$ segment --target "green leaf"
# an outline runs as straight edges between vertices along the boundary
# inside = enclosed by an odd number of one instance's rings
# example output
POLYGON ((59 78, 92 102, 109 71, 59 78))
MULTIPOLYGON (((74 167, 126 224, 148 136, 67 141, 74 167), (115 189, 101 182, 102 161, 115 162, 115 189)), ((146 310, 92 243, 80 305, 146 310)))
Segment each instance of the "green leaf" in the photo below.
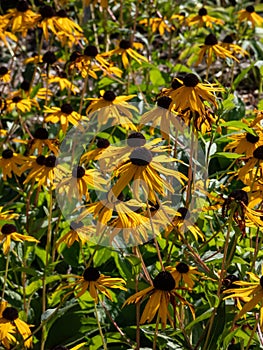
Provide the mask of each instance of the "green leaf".
POLYGON ((241 72, 235 79, 232 85, 232 89, 235 90, 240 83, 245 77, 249 71, 253 68, 254 64, 253 62, 251 65, 246 68, 242 70, 241 71, 241 72))
POLYGON ((246 123, 239 121, 227 121, 229 122, 222 123, 221 126, 226 127, 232 127, 237 128, 242 130, 242 129, 256 136, 256 135, 253 129, 249 127, 246 123))
POLYGON ((215 308, 209 308, 209 309, 200 315, 201 316, 196 317, 196 319, 189 323, 185 328, 185 330, 191 330, 193 326, 194 326, 200 322, 206 320, 204 319, 210 318, 214 309, 215 308))
POLYGON ((218 152, 214 154, 210 157, 212 158, 217 157, 221 157, 231 159, 237 159, 243 156, 241 155, 236 153, 226 152, 218 152))
POLYGON ((165 81, 160 71, 161 70, 156 69, 152 69, 149 73, 150 73, 150 80, 153 86, 160 86, 165 85, 166 82, 165 81))

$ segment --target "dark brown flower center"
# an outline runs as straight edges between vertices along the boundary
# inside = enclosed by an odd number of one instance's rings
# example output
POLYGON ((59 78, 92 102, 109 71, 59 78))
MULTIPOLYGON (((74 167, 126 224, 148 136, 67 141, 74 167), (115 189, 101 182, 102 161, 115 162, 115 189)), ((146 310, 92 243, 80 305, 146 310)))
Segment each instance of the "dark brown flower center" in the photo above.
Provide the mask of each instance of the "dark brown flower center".
POLYGON ((56 14, 55 10, 50 6, 47 5, 43 6, 39 9, 39 12, 42 17, 42 19, 49 18, 50 18, 56 15, 56 14))
POLYGON ((256 12, 255 11, 255 10, 254 6, 250 5, 246 7, 246 11, 250 13, 256 12))
POLYGON ((84 51, 84 55, 95 58, 98 54, 98 51, 96 47, 92 45, 88 45, 85 49, 84 51))
POLYGON ((25 12, 29 9, 29 5, 28 5, 27 1, 22 0, 18 2, 16 7, 17 11, 21 12, 25 12))
POLYGON ((225 38, 223 39, 223 43, 233 44, 231 43, 233 43, 233 39, 231 35, 229 35, 225 36, 225 38))
POLYGON ((48 139, 48 133, 46 129, 41 127, 42 128, 39 128, 35 131, 34 136, 34 138, 42 140, 44 140, 48 139))
POLYGON ((56 163, 56 157, 53 155, 48 156, 45 160, 45 166, 51 168, 55 167, 56 163))
POLYGON ((15 225, 11 224, 4 224, 1 229, 2 234, 7 235, 17 231, 17 229, 15 225))
POLYGON ((259 160, 263 160, 263 146, 260 146, 256 148, 253 153, 253 157, 259 159, 259 160))
POLYGON ((258 142, 259 140, 259 136, 251 134, 252 133, 246 133, 246 140, 251 143, 254 144, 258 142))
POLYGON ((260 279, 260 284, 263 289, 263 276, 261 276, 260 279))
POLYGON ((67 77, 67 73, 64 71, 60 71, 58 74, 59 77, 63 79, 66 79, 67 77))
POLYGON ((115 93, 113 91, 107 90, 103 95, 103 99, 110 102, 114 101, 116 97, 115 93))
POLYGON ((20 88, 25 91, 29 91, 30 89, 30 82, 26 80, 25 80, 21 83, 20 88))
POLYGON ((2 314, 3 318, 4 318, 9 321, 13 321, 17 319, 18 317, 18 313, 17 309, 16 309, 12 307, 7 307, 3 312, 2 314))
POLYGON ((182 262, 180 262, 180 263, 176 265, 176 269, 179 273, 184 274, 188 272, 189 272, 189 266, 186 264, 182 262))
POLYGON ((67 14, 67 12, 63 9, 61 9, 55 14, 59 17, 64 18, 68 17, 67 14))
POLYGON ((245 190, 240 190, 238 189, 233 191, 229 194, 228 198, 233 199, 236 201, 241 201, 246 205, 248 205, 248 196, 247 192, 243 191, 245 190))
POLYGON ((21 101, 23 99, 19 96, 16 96, 12 98, 12 102, 15 103, 17 103, 21 101))
POLYGON ((2 157, 5 159, 9 159, 13 157, 13 151, 9 149, 7 149, 2 152, 2 157))
POLYGON ((132 151, 129 157, 131 161, 132 164, 139 166, 145 166, 149 164, 152 160, 152 153, 148 150, 146 148, 140 147, 141 148, 137 148, 132 151))
POLYGON ((183 79, 184 85, 187 87, 194 87, 199 83, 199 79, 198 78, 195 74, 190 73, 186 75, 183 79))
POLYGON ((237 285, 233 285, 233 282, 235 282, 239 280, 237 276, 232 274, 228 275, 227 275, 222 282, 225 287, 228 288, 235 287, 235 288, 239 287, 237 285))
POLYGON ((85 174, 85 169, 81 166, 76 166, 72 171, 72 176, 76 178, 82 178, 85 174))
POLYGON ((46 159, 44 155, 41 155, 36 158, 36 163, 41 166, 45 165, 46 161, 46 159))
POLYGON ((99 279, 100 275, 100 273, 98 269, 93 267, 90 267, 86 268, 83 274, 83 279, 84 277, 85 281, 97 281, 99 279))
POLYGON ((46 51, 42 58, 43 62, 51 65, 51 64, 55 63, 57 59, 55 54, 53 54, 55 53, 51 51, 47 51, 47 53, 46 51))
POLYGON ((176 90, 177 89, 181 87, 182 85, 177 78, 174 78, 171 85, 172 89, 176 90))
POLYGON ((170 272, 166 271, 162 271, 154 278, 153 283, 154 287, 159 290, 168 291, 170 291, 174 289, 175 287, 175 281, 170 272))
POLYGON ((73 108, 72 107, 69 103, 66 103, 62 105, 61 108, 61 112, 62 112, 68 115, 72 113, 73 112, 73 108))
POLYGON ((181 207, 177 210, 181 215, 181 217, 184 221, 184 219, 188 219, 190 218, 190 214, 188 209, 185 207, 181 207))
POLYGON ((202 8, 198 11, 198 14, 199 16, 203 16, 207 15, 207 11, 204 7, 202 8))
POLYGON ((70 224, 70 228, 73 230, 77 230, 79 228, 83 227, 84 225, 81 221, 75 222, 77 221, 72 221, 70 224))
POLYGON ((107 139, 103 138, 99 138, 97 141, 97 147, 102 149, 106 148, 110 146, 110 143, 107 139))
POLYGON ((166 96, 161 96, 163 97, 158 98, 157 102, 157 106, 165 109, 169 109, 170 106, 172 102, 172 99, 170 97, 166 96))
POLYGON ((211 46, 219 44, 218 43, 218 41, 215 35, 211 33, 211 34, 208 35, 205 39, 205 45, 211 46))
POLYGON ((137 147, 141 147, 145 145, 146 141, 146 140, 143 134, 139 132, 134 132, 130 134, 127 139, 127 143, 129 147, 133 147, 133 148, 137 147))
POLYGON ((123 49, 128 50, 126 49, 132 48, 132 45, 130 41, 128 40, 127 40, 124 39, 120 41, 119 46, 122 50, 123 49))
POLYGON ((7 72, 8 74, 8 69, 6 67, 2 66, 0 68, 0 76, 4 76, 7 72))

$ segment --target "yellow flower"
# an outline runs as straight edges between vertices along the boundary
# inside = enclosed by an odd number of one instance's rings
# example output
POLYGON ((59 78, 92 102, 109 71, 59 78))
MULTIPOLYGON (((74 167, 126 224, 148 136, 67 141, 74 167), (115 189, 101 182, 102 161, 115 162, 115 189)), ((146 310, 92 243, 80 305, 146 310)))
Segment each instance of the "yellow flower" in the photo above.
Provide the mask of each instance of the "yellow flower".
POLYGON ((108 68, 110 64, 106 61, 102 54, 99 54, 98 49, 95 47, 97 46, 89 45, 85 48, 83 55, 81 54, 77 51, 71 55, 70 60, 69 70, 70 72, 73 68, 77 68, 77 70, 81 72, 82 77, 84 78, 88 75, 89 75, 95 79, 99 78, 98 77, 96 73, 96 71, 104 71, 108 68))
POLYGON ((130 100, 137 95, 120 96, 116 96, 114 92, 110 90, 105 91, 101 89, 100 93, 102 97, 96 98, 87 98, 92 101, 86 110, 87 115, 91 115, 91 117, 97 117, 100 125, 105 125, 111 118, 114 125, 118 124, 122 126, 127 129, 137 130, 132 122, 133 116, 131 110, 137 111, 137 108, 131 104, 126 101, 130 100), (98 111, 97 114, 93 112, 98 111), (91 114, 94 113, 94 115, 91 114))
POLYGON ((155 277, 153 281, 153 285, 143 290, 136 293, 130 297, 126 300, 123 306, 133 303, 137 303, 144 300, 148 296, 149 300, 146 305, 143 312, 140 320, 140 324, 144 324, 146 322, 151 322, 156 314, 160 319, 163 330, 166 326, 167 322, 167 317, 172 326, 174 323, 168 309, 170 302, 175 309, 178 305, 177 298, 184 305, 188 305, 193 315, 194 313, 193 308, 191 304, 184 299, 176 290, 176 285, 175 281, 170 272, 166 271, 162 271, 155 277))
POLYGON ((263 326, 263 287, 263 276, 260 277, 249 271, 248 273, 252 280, 252 282, 240 281, 236 281, 232 283, 237 286, 235 288, 231 288, 224 291, 224 293, 230 293, 223 299, 232 298, 241 298, 246 300, 246 302, 236 317, 236 320, 242 317, 247 313, 251 311, 259 304, 260 310, 260 323, 261 329, 263 326))
POLYGON ((193 127, 198 131, 201 131, 202 134, 204 134, 211 131, 212 130, 212 126, 216 123, 215 113, 212 111, 213 110, 204 105, 205 109, 203 113, 199 113, 198 111, 194 111, 189 108, 185 110, 178 113, 178 117, 179 117, 184 121, 185 125, 190 126, 192 122, 193 127))
POLYGON ((39 108, 39 105, 37 101, 28 97, 22 97, 20 91, 14 92, 11 96, 6 99, 7 109, 8 112, 12 112, 15 109, 23 113, 30 112, 33 106, 39 108))
POLYGON ((143 62, 148 62, 147 58, 143 56, 133 49, 133 47, 136 49, 140 49, 144 46, 140 43, 137 43, 126 40, 122 39, 124 40, 121 40, 118 47, 117 48, 112 50, 105 53, 103 53, 103 56, 107 57, 111 56, 115 54, 121 55, 122 61, 124 68, 128 68, 130 64, 128 56, 129 58, 133 60, 140 64, 143 62))
POLYGON ((0 238, 0 242, 3 243, 3 251, 5 255, 9 252, 11 244, 11 241, 16 241, 21 242, 25 241, 32 242, 36 243, 40 241, 28 235, 25 235, 18 233, 16 227, 12 224, 4 224, 1 229, 0 238))
POLYGON ((5 220, 10 219, 8 220, 16 219, 19 215, 20 214, 13 213, 11 213, 13 212, 9 210, 5 211, 2 211, 4 207, 2 206, 0 206, 0 220, 5 220))
POLYGON ((163 36, 165 32, 165 31, 170 32, 173 30, 175 30, 175 27, 169 23, 166 17, 157 17, 155 18, 146 18, 139 21, 139 25, 140 24, 151 27, 152 33, 154 33, 158 30, 160 35, 163 36))
MULTIPOLYGON (((59 84, 60 90, 62 91, 66 89, 66 90, 70 90, 75 96, 75 94, 80 92, 79 88, 70 81, 67 78, 67 74, 63 71, 62 71, 58 73, 58 76, 54 76, 50 74, 49 73, 48 82, 50 84, 59 84)), ((46 76, 45 74, 41 75, 45 78, 46 76)))
POLYGON ((170 266, 165 269, 169 271, 176 282, 176 287, 179 287, 180 284, 185 285, 192 289, 194 285, 194 281, 196 278, 196 274, 202 275, 201 274, 197 269, 198 268, 190 266, 183 262, 181 262, 176 264, 176 267, 174 267, 170 266))
POLYGON ((253 156, 253 152, 263 143, 263 129, 262 127, 258 125, 258 126, 254 128, 254 134, 247 132, 240 133, 231 135, 228 138, 233 141, 227 144, 227 145, 224 149, 224 151, 228 151, 233 152, 240 154, 244 154, 248 157, 252 157, 253 156))
POLYGON ((88 164, 90 161, 99 159, 100 157, 106 149, 110 146, 110 142, 107 139, 103 138, 97 138, 97 141, 96 146, 94 149, 94 144, 93 142, 90 146, 91 149, 86 150, 84 154, 83 153, 80 159, 80 164, 88 164))
POLYGON ((198 27, 204 27, 204 26, 212 29, 213 25, 214 24, 223 25, 224 23, 224 21, 208 15, 207 10, 205 7, 203 7, 198 11, 198 15, 191 17, 187 20, 187 23, 189 26, 198 24, 198 27))
POLYGON ((177 209, 177 213, 174 217, 171 222, 167 227, 164 232, 165 237, 167 238, 172 232, 175 233, 179 240, 184 236, 186 232, 190 232, 194 237, 197 242, 199 238, 204 239, 204 236, 202 232, 199 228, 198 226, 191 222, 190 218, 190 214, 189 210, 185 207, 181 207, 177 209))
POLYGON ((37 150, 38 154, 41 155, 45 146, 57 156, 58 154, 58 140, 54 139, 49 139, 47 130, 44 128, 39 128, 35 131, 34 136, 34 138, 28 141, 29 151, 29 155, 33 154, 34 151, 37 150))
POLYGON ((253 28, 256 26, 261 27, 263 23, 263 18, 255 12, 255 10, 254 6, 250 5, 245 8, 247 9, 243 9, 238 12, 238 19, 240 22, 247 21, 251 22, 253 28))
POLYGON ((0 68, 0 81, 3 81, 5 83, 9 83, 11 79, 10 73, 10 69, 9 71, 6 67, 2 66, 0 68))
POLYGON ((72 221, 70 224, 70 230, 64 235, 56 242, 56 248, 58 248, 62 242, 66 244, 68 248, 72 246, 72 244, 76 241, 83 244, 88 241, 88 235, 91 235, 91 232, 94 232, 93 228, 88 227, 84 225, 81 221, 72 221))
POLYGON ((29 327, 32 326, 23 321, 19 319, 18 311, 15 308, 7 306, 9 304, 5 301, 1 301, 0 304, 0 342, 4 345, 6 349, 10 349, 12 344, 16 344, 17 341, 14 335, 19 334, 21 335, 24 341, 24 346, 28 348, 32 348, 33 344, 31 332, 29 327))
POLYGON ((133 191, 135 198, 139 200, 141 190, 151 202, 155 203, 157 193, 163 196, 165 195, 164 189, 168 190, 173 193, 174 191, 173 186, 162 177, 159 175, 161 174, 174 177, 183 185, 183 180, 187 180, 187 177, 181 173, 173 169, 164 168, 161 162, 168 162, 170 163, 177 160, 163 154, 155 156, 145 147, 138 147, 133 150, 129 156, 129 160, 122 165, 119 166, 114 172, 114 176, 118 178, 112 189, 113 193, 117 198, 127 185, 129 185, 133 180, 133 191))
POLYGON ((228 50, 218 43, 218 41, 214 34, 210 33, 205 39, 205 43, 201 47, 198 57, 198 59, 195 65, 198 66, 202 61, 206 54, 207 55, 206 60, 207 66, 210 67, 213 61, 214 56, 225 59, 230 58, 238 62, 239 62, 237 58, 233 56, 232 52, 228 50))
POLYGON ((72 275, 77 281, 69 285, 75 289, 73 290, 77 293, 76 298, 81 297, 87 290, 93 299, 97 304, 99 300, 99 293, 103 294, 112 301, 113 301, 112 297, 108 288, 119 289, 125 291, 127 290, 124 286, 126 282, 121 278, 114 278, 101 274, 97 268, 93 267, 87 267, 84 272, 82 276, 72 275))
POLYGON ((56 186, 57 192, 65 195, 68 201, 72 201, 72 199, 77 199, 81 201, 84 195, 87 202, 90 198, 89 193, 89 188, 93 189, 97 189, 103 191, 104 187, 108 183, 105 179, 101 177, 100 173, 95 169, 89 169, 85 170, 85 168, 81 166, 77 166, 73 168, 71 174, 69 171, 65 171, 65 175, 62 179, 58 179, 59 181, 56 186))
POLYGON ((227 35, 223 40, 220 45, 222 46, 231 52, 231 53, 243 56, 249 56, 249 53, 240 46, 236 44, 233 43, 233 38, 231 35, 227 35))
MULTIPOLYGON (((238 178, 245 182, 250 179, 250 173, 254 171, 255 170, 254 167, 257 166, 262 174, 263 166, 263 145, 259 145, 253 152, 253 154, 251 158, 249 158, 249 159, 243 167, 239 169, 238 174, 238 178)), ((259 171, 258 174, 259 176, 259 171)))
POLYGON ((56 123, 60 123, 61 124, 61 128, 64 134, 66 133, 70 122, 72 125, 77 126, 82 117, 82 116, 73 110, 72 106, 68 103, 64 103, 60 108, 58 107, 48 107, 44 106, 44 112, 48 114, 45 118, 46 123, 47 122, 56 123))
POLYGON ((30 9, 28 4, 27 1, 21 0, 19 0, 17 4, 15 9, 12 9, 8 10, 8 12, 4 17, 8 19, 9 23, 12 27, 12 33, 18 32, 22 32, 22 35, 25 37, 27 33, 28 29, 32 29, 35 26, 39 19, 39 15, 34 12, 30 9))
POLYGON ((164 139, 169 140, 171 133, 171 124, 174 126, 175 130, 182 130, 182 126, 180 124, 180 119, 177 114, 172 111, 171 110, 173 103, 172 99, 168 96, 162 96, 158 98, 156 107, 149 111, 144 113, 141 117, 140 124, 140 129, 151 121, 152 125, 150 129, 150 133, 153 134, 156 128, 160 130, 161 134, 164 139))
POLYGON ((180 111, 184 111, 190 108, 191 111, 196 112, 202 115, 206 113, 204 101, 207 101, 215 107, 217 107, 216 96, 211 93, 217 91, 221 91, 224 89, 214 86, 214 84, 204 84, 200 83, 198 78, 195 74, 189 73, 182 80, 176 79, 173 81, 171 89, 166 89, 162 91, 162 94, 171 97, 175 105, 175 109, 180 111))
POLYGON ((3 180, 7 180, 7 177, 11 178, 13 173, 18 176, 22 175, 21 174, 21 170, 20 166, 24 164, 27 158, 23 156, 14 152, 10 149, 7 149, 2 152, 2 155, 0 159, 0 168, 2 169, 3 179, 3 180))
POLYGON ((13 33, 6 31, 6 29, 9 23, 9 20, 3 16, 0 16, 0 40, 10 49, 9 39, 10 39, 15 42, 17 42, 18 39, 17 38, 13 33))

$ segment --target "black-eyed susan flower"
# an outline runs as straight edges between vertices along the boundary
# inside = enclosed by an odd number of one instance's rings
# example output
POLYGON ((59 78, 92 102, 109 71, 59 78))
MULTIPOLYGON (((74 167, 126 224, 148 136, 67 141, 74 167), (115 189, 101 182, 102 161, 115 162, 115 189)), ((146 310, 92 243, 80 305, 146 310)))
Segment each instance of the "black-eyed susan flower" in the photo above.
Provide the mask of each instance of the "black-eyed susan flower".
POLYGON ((11 79, 10 72, 10 70, 4 66, 1 66, 0 69, 0 81, 4 82, 5 83, 9 83, 11 79))
POLYGON ((154 278, 152 286, 145 289, 136 293, 130 297, 126 300, 123 306, 133 303, 138 303, 142 301, 147 297, 150 297, 145 307, 140 320, 140 324, 143 324, 147 322, 151 322, 156 314, 160 321, 163 329, 165 328, 167 323, 167 318, 172 325, 174 325, 174 322, 170 314, 169 309, 169 304, 171 304, 175 309, 178 304, 178 300, 183 305, 187 305, 194 314, 192 305, 184 298, 178 293, 176 287, 176 283, 170 272, 166 271, 162 271, 154 278))
POLYGON ((211 33, 205 39, 204 45, 201 46, 200 49, 198 56, 197 62, 194 64, 197 66, 201 63, 204 57, 206 57, 206 62, 208 67, 210 67, 214 59, 214 57, 218 57, 223 59, 230 58, 236 61, 237 62, 239 62, 237 58, 234 56, 232 52, 228 50, 220 44, 219 44, 217 39, 215 35, 211 33))
POLYGON ((110 142, 107 139, 103 138, 97 138, 96 146, 93 142, 91 145, 82 155, 80 159, 80 164, 87 164, 92 160, 96 160, 100 158, 100 157, 106 149, 110 146, 110 142))
POLYGON ((15 219, 19 216, 19 214, 13 213, 12 210, 9 210, 3 211, 4 206, 0 206, 0 220, 8 220, 6 219, 10 220, 15 219))
POLYGON ((253 152, 253 153, 252 157, 250 157, 244 166, 239 169, 238 174, 238 178, 242 180, 245 184, 250 177, 250 173, 255 171, 256 170, 255 167, 258 167, 262 174, 263 166, 263 146, 261 145, 260 144, 253 152))
POLYGON ((59 180, 59 182, 56 187, 57 191, 64 193, 69 201, 73 199, 77 199, 81 201, 84 195, 87 201, 90 199, 89 192, 90 189, 95 189, 103 191, 105 186, 107 182, 100 174, 96 169, 86 169, 81 166, 75 166, 70 174, 65 169, 65 177, 59 180))
POLYGON ((54 8, 48 5, 43 5, 45 6, 41 6, 39 10, 39 20, 40 20, 39 24, 38 24, 41 29, 42 27, 44 37, 46 41, 48 41, 49 35, 48 29, 49 31, 50 29, 52 33, 56 35, 59 30, 56 26, 56 12, 54 8))
POLYGON ((88 291, 96 304, 99 300, 99 293, 103 294, 113 302, 112 296, 108 288, 119 289, 125 291, 127 289, 123 286, 127 283, 121 278, 113 278, 100 273, 98 269, 90 266, 86 268, 82 276, 75 275, 71 276, 77 280, 69 285, 73 287, 77 298, 81 297, 86 291, 88 291))
POLYGON ((132 48, 138 49, 142 49, 143 47, 142 43, 133 42, 124 39, 119 42, 119 43, 118 47, 110 51, 103 53, 103 56, 108 57, 110 57, 116 54, 121 56, 123 65, 126 70, 130 64, 129 59, 134 60, 138 63, 140 64, 143 62, 148 62, 147 58, 140 54, 132 48))
POLYGON ((166 180, 159 175, 175 177, 182 185, 187 178, 187 177, 178 171, 166 168, 160 163, 165 162, 177 161, 165 154, 161 154, 156 156, 149 150, 145 147, 137 147, 130 153, 128 161, 121 165, 114 171, 114 175, 117 179, 115 184, 112 188, 112 191, 117 198, 122 191, 123 191, 125 187, 133 182, 133 191, 135 198, 139 199, 141 191, 145 194, 150 201, 155 202, 157 193, 163 196, 165 195, 165 189, 173 193, 175 188, 166 180))
POLYGON ((242 56, 249 56, 249 53, 240 46, 236 44, 234 44, 234 40, 232 35, 226 35, 220 44, 222 46, 234 54, 242 56))
POLYGON ((23 113, 30 112, 33 106, 34 107, 39 108, 39 106, 38 102, 34 99, 33 99, 28 96, 22 96, 22 95, 21 91, 17 91, 8 96, 6 100, 6 108, 8 112, 12 112, 14 109, 18 111, 23 113))
MULTIPOLYGON (((50 74, 49 73, 48 82, 50 84, 54 84, 58 85, 61 91, 66 90, 70 90, 75 96, 75 94, 80 92, 79 88, 75 85, 71 81, 67 79, 67 73, 63 71, 60 71, 57 76, 50 74)), ((47 75, 43 74, 43 78, 47 77, 45 76, 47 75)))
POLYGON ((88 75, 89 75, 95 79, 99 78, 98 77, 96 73, 96 72, 101 71, 105 71, 109 65, 109 63, 105 59, 102 54, 99 54, 97 47, 93 45, 88 45, 85 49, 83 54, 76 55, 76 57, 72 56, 71 57, 71 62, 68 69, 72 70, 72 68, 77 68, 77 70, 81 72, 82 77, 84 78, 88 75))
POLYGON ((197 242, 199 238, 203 240, 204 236, 202 232, 199 227, 192 222, 191 219, 190 211, 185 207, 181 207, 177 209, 177 212, 171 221, 167 226, 164 232, 164 234, 166 238, 172 233, 173 233, 177 236, 178 236, 179 241, 182 237, 184 237, 187 232, 191 233, 194 237, 197 242))
POLYGON ((33 344, 32 336, 30 328, 33 325, 28 325, 27 323, 20 319, 17 309, 13 307, 10 307, 6 301, 1 301, 0 306, 0 342, 4 345, 6 349, 10 349, 11 345, 15 345, 19 341, 14 337, 18 334, 22 336, 23 340, 23 345, 27 348, 31 348, 33 344))
POLYGON ((228 151, 246 155, 248 157, 252 157, 254 152, 256 148, 263 144, 263 129, 262 127, 258 125, 258 126, 254 128, 254 134, 247 132, 239 133, 231 135, 228 138, 233 141, 227 144, 225 148, 224 147, 224 151, 228 151))
POLYGON ((248 221, 249 225, 251 223, 258 227, 263 227, 263 222, 261 219, 262 213, 252 209, 249 206, 248 194, 244 190, 236 189, 230 193, 228 197, 224 201, 222 207, 222 214, 224 218, 228 213, 232 211, 233 218, 239 227, 244 237, 246 233, 245 230, 248 221))
POLYGON ((3 179, 3 180, 7 180, 7 177, 11 178, 13 173, 14 174, 20 177, 21 173, 20 166, 24 164, 27 158, 23 156, 14 152, 10 149, 7 149, 2 152, 2 156, 0 158, 0 167, 2 171, 3 179))
POLYGON ((91 235, 90 232, 94 231, 93 228, 88 227, 83 224, 83 222, 79 221, 72 221, 70 224, 70 230, 64 235, 56 242, 56 247, 59 247, 61 243, 65 243, 69 249, 69 247, 71 247, 74 242, 78 242, 82 244, 83 244, 88 241, 88 236, 91 235))
POLYGON ((197 111, 194 111, 189 108, 179 113, 178 112, 178 117, 180 117, 187 126, 193 125, 194 129, 201 132, 203 134, 204 134, 211 131, 212 130, 212 126, 214 125, 216 121, 215 114, 212 109, 207 107, 208 106, 204 106, 205 108, 204 113, 201 113, 197 111))
POLYGON ((175 105, 176 110, 184 111, 189 109, 194 112, 196 111, 200 114, 205 114, 205 106, 204 101, 208 102, 215 107, 217 107, 216 96, 212 93, 218 91, 222 91, 222 88, 218 87, 213 84, 204 84, 200 82, 198 78, 195 74, 189 73, 182 80, 176 79, 173 85, 177 84, 178 87, 169 89, 163 91, 162 94, 169 96, 172 100, 175 105))
POLYGON ((152 34, 153 33, 154 33, 158 30, 160 35, 163 36, 166 31, 169 32, 176 29, 175 28, 171 23, 170 24, 166 16, 163 17, 147 18, 146 18, 139 21, 139 25, 140 24, 151 27, 152 34))
POLYGON ((56 26, 58 29, 59 30, 58 33, 60 32, 77 37, 80 41, 80 39, 84 39, 83 29, 75 22, 69 18, 67 13, 66 10, 62 9, 61 9, 60 10, 56 12, 56 26))
POLYGON ((15 34, 11 33, 13 32, 6 31, 7 27, 9 23, 9 20, 3 16, 0 16, 0 39, 6 46, 6 47, 10 49, 10 46, 9 41, 12 40, 13 42, 17 42, 18 40, 15 34))
POLYGON ((183 262, 178 262, 175 267, 170 266, 165 269, 169 271, 176 282, 176 287, 182 286, 186 286, 192 289, 194 286, 194 281, 196 280, 196 276, 194 275, 201 275, 201 274, 197 269, 196 267, 189 266, 189 265, 183 262))
POLYGON ((24 184, 30 183, 38 183, 38 187, 43 186, 49 186, 54 187, 54 181, 57 177, 61 176, 61 172, 56 166, 57 159, 55 155, 50 155, 46 157, 44 155, 40 155, 36 157, 31 155, 22 167, 21 166, 21 171, 25 171, 31 169, 27 175, 24 184))
POLYGON ((3 245, 3 253, 6 255, 9 251, 11 246, 11 242, 14 241, 22 242, 25 241, 37 243, 39 241, 36 239, 28 235, 24 235, 17 232, 17 229, 15 225, 11 224, 4 224, 1 229, 0 237, 0 241, 3 245))
POLYGON ((225 294, 229 294, 223 299, 231 298, 240 299, 246 301, 244 305, 236 316, 236 320, 241 318, 247 313, 254 310, 254 308, 259 304, 260 312, 260 323, 261 329, 263 326, 263 311, 262 307, 263 297, 263 276, 260 277, 255 274, 249 271, 248 273, 252 281, 251 282, 243 281, 237 281, 233 282, 233 287, 224 291, 225 294))
POLYGON ((26 36, 28 29, 33 28, 37 23, 39 19, 39 15, 30 9, 30 7, 27 1, 23 0, 19 0, 17 3, 16 7, 14 9, 10 9, 6 15, 4 17, 8 19, 9 21, 9 25, 11 25, 12 29, 12 33, 21 32, 24 37, 26 36))
POLYGON ((82 118, 82 116, 73 110, 72 106, 68 103, 64 103, 61 107, 48 107, 44 106, 44 112, 48 114, 44 117, 46 122, 50 122, 56 124, 56 123, 60 123, 63 133, 66 133, 70 123, 71 125, 77 126, 82 118))
POLYGON ((238 19, 240 22, 247 21, 251 23, 253 28, 256 26, 261 27, 263 23, 263 18, 255 12, 255 10, 254 6, 250 5, 245 8, 247 9, 243 9, 238 12, 238 19))
POLYGON ((171 132, 171 126, 172 124, 177 131, 181 130, 182 128, 180 124, 180 119, 177 114, 174 113, 171 109, 173 105, 173 99, 168 96, 160 96, 157 101, 157 106, 151 110, 144 113, 141 117, 140 124, 140 128, 142 127, 150 122, 152 123, 150 130, 151 134, 153 134, 155 128, 159 129, 163 138, 169 140, 171 132))
POLYGON ((137 95, 133 95, 123 96, 125 95, 118 96, 111 90, 104 91, 100 91, 101 97, 97 98, 89 98, 91 101, 90 105, 86 108, 86 113, 92 117, 92 113, 94 113, 94 117, 97 117, 100 125, 104 125, 112 118, 112 123, 120 125, 127 129, 137 130, 132 122, 133 116, 131 110, 137 111, 137 108, 131 104, 126 101, 130 100, 137 95), (97 113, 95 114, 95 110, 97 113))
POLYGON ((213 25, 221 25, 221 27, 224 23, 224 21, 222 20, 208 15, 207 9, 204 7, 202 7, 198 12, 198 14, 188 18, 187 20, 187 24, 190 26, 194 25, 198 25, 198 27, 207 27, 212 29, 213 25))
POLYGON ((54 139, 49 139, 48 136, 48 131, 44 128, 38 128, 35 132, 32 139, 28 141, 28 145, 29 153, 30 155, 34 153, 35 149, 39 155, 43 153, 44 146, 45 147, 47 147, 48 151, 49 151, 53 152, 57 157, 58 153, 58 140, 54 139))

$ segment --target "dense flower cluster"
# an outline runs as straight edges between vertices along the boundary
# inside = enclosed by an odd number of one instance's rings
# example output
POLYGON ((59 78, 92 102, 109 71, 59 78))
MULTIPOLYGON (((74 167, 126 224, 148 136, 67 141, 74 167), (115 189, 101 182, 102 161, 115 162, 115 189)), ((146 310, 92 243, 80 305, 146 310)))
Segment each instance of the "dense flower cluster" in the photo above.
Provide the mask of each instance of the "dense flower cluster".
POLYGON ((106 349, 113 342, 123 349, 151 348, 155 350, 173 348, 192 349, 250 349, 263 347, 263 264, 261 255, 263 223, 263 164, 262 43, 261 32, 263 24, 259 5, 243 4, 231 0, 219 1, 217 9, 211 0, 193 7, 191 1, 170 3, 163 1, 150 2, 81 1, 45 1, 15 0, 0 2, 0 144, 1 191, 0 196, 0 262, 1 268, 0 347, 6 349, 106 349))

